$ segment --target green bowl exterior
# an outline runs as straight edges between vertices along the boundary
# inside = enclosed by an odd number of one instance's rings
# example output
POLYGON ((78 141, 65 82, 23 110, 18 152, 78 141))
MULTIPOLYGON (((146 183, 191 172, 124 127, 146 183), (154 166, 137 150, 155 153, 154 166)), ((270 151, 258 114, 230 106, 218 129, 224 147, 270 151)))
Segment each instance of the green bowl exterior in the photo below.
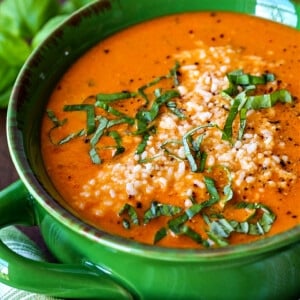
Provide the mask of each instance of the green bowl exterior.
POLYGON ((216 1, 200 0, 102 0, 93 4, 76 13, 54 32, 32 55, 24 66, 16 82, 8 110, 8 142, 14 163, 21 178, 34 199, 34 208, 37 221, 48 247, 59 260, 66 263, 78 263, 87 264, 96 269, 103 270, 115 277, 117 281, 136 293, 143 299, 229 299, 294 299, 300 295, 300 226, 277 236, 246 245, 234 246, 212 250, 191 250, 168 249, 140 244, 102 232, 84 223, 63 207, 64 201, 53 187, 44 167, 40 151, 39 136, 40 123, 49 94, 65 71, 73 62, 98 41, 128 26, 159 16, 187 11, 230 11, 246 13, 282 22, 300 30, 300 2, 282 1, 279 7, 274 1, 234 0, 220 0, 216 1))

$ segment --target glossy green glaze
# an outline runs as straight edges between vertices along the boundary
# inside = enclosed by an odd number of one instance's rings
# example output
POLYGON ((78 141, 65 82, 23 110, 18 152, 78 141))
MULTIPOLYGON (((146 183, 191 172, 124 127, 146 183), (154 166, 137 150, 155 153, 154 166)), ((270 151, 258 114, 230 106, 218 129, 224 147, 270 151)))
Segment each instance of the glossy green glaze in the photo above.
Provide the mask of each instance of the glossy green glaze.
POLYGON ((163 15, 185 11, 208 10, 224 10, 255 14, 300 29, 300 5, 298 1, 275 0, 220 0, 216 1, 206 0, 108 0, 96 2, 74 15, 53 33, 29 59, 22 69, 15 86, 8 112, 8 134, 10 151, 21 180, 0 193, 0 215, 1 225, 22 223, 38 225, 49 248, 62 264, 49 264, 32 262, 17 256, 0 243, 0 280, 10 285, 40 293, 62 297, 106 299, 284 299, 297 299, 300 295, 300 230, 299 226, 283 234, 250 244, 211 250, 189 250, 167 249, 140 244, 99 231, 83 223, 62 207, 55 199, 63 201, 53 187, 44 169, 39 149, 39 129, 41 118, 49 93, 68 66, 95 43, 121 29, 139 22, 163 15), (30 278, 25 278, 19 274, 30 274, 30 278))

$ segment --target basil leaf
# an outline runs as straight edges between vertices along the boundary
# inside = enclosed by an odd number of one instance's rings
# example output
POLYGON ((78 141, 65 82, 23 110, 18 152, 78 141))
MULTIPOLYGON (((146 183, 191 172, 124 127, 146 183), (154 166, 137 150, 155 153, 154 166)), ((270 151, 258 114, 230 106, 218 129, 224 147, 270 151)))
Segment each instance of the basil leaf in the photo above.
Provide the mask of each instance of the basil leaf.
POLYGON ((32 40, 32 48, 35 48, 41 44, 56 28, 58 26, 64 21, 65 21, 68 16, 67 14, 62 14, 64 15, 59 15, 52 18, 39 30, 32 40))
POLYGON ((8 103, 13 84, 18 72, 27 58, 31 52, 33 48, 37 47, 50 33, 53 29, 68 16, 59 14, 71 13, 82 5, 88 4, 92 0, 70 0, 66 1, 50 0, 36 1, 38 0, 0 0, 0 87, 0 108, 6 108, 8 103), (7 65, 12 66, 10 73, 2 77, 2 73, 6 74, 7 65), (7 87, 7 81, 11 83, 7 87), (15 73, 13 77, 12 72, 15 73))
POLYGON ((117 131, 110 131, 108 134, 109 136, 113 138, 116 143, 117 144, 113 147, 117 149, 116 150, 114 154, 114 156, 115 156, 124 152, 125 150, 125 149, 122 145, 122 139, 120 135, 117 131))
POLYGON ((173 205, 160 203, 156 201, 152 201, 150 207, 144 214, 144 224, 146 224, 150 222, 153 219, 157 218, 161 216, 173 216, 181 212, 181 208, 173 205))
POLYGON ((69 142, 74 139, 78 137, 80 137, 84 135, 86 133, 85 130, 82 129, 77 132, 72 133, 67 136, 63 138, 55 144, 58 145, 62 145, 69 142))
POLYGON ((218 192, 216 188, 214 179, 213 179, 209 177, 205 176, 204 178, 204 182, 210 196, 210 199, 208 200, 210 204, 211 205, 219 201, 220 199, 219 193, 218 192))
POLYGON ((138 125, 140 125, 139 129, 138 127, 138 132, 141 132, 141 129, 145 131, 145 126, 154 120, 157 116, 159 112, 160 107, 167 102, 173 98, 176 97, 180 96, 178 91, 174 90, 169 90, 157 97, 149 110, 141 110, 137 113, 136 117, 139 121, 138 125))
POLYGON ((184 235, 190 238, 194 241, 199 244, 201 244, 206 247, 210 245, 201 237, 202 236, 190 227, 186 225, 182 225, 180 229, 180 234, 184 235))
POLYGON ((175 115, 180 119, 181 119, 181 120, 186 118, 185 114, 183 113, 181 109, 178 108, 176 102, 172 101, 168 101, 166 104, 166 107, 175 115))
POLYGON ((62 126, 67 122, 67 119, 59 120, 55 114, 52 110, 47 109, 47 111, 46 112, 48 117, 52 122, 54 126, 54 128, 62 126))
POLYGON ((149 133, 145 133, 142 137, 142 139, 138 146, 136 150, 136 154, 142 154, 144 152, 147 145, 147 141, 149 140, 150 135, 149 133))
POLYGON ((101 164, 102 162, 102 161, 97 151, 96 147, 92 147, 89 151, 89 155, 91 159, 91 161, 95 164, 101 164))
POLYGON ((189 163, 192 172, 196 172, 203 171, 206 158, 206 154, 202 155, 200 151, 200 146, 202 142, 203 138, 203 135, 200 135, 200 137, 194 141, 192 137, 197 131, 208 128, 212 128, 212 127, 220 129, 216 124, 210 123, 211 124, 203 125, 194 128, 183 135, 182 139, 182 143, 184 150, 185 156, 189 163))
POLYGON ((6 63, 6 65, 7 65, 15 67, 21 67, 24 62, 31 52, 31 49, 27 42, 19 37, 18 37, 7 32, 0 32, 0 59, 6 63))
POLYGON ((101 101, 96 101, 95 106, 103 109, 109 113, 115 116, 124 119, 122 120, 126 120, 127 123, 132 125, 136 122, 135 121, 134 119, 119 111, 111 106, 105 102, 101 101))
POLYGON ((130 222, 136 225, 139 225, 139 221, 137 213, 134 207, 131 205, 127 203, 120 209, 119 214, 120 216, 127 213, 130 218, 130 222))
POLYGON ((157 231, 154 238, 154 244, 156 244, 157 243, 167 235, 167 229, 164 227, 163 227, 157 231))
POLYGON ((230 83, 234 85, 240 85, 244 86, 251 85, 258 85, 265 84, 268 82, 274 81, 275 80, 275 76, 271 73, 266 73, 259 76, 249 74, 242 72, 244 71, 240 69, 227 73, 227 77, 230 83))
POLYGON ((292 97, 288 90, 282 89, 281 89, 268 94, 253 96, 249 96, 245 104, 245 108, 248 109, 252 109, 256 110, 260 109, 273 107, 277 102, 286 103, 292 103, 292 97))
POLYGON ((87 135, 88 135, 94 132, 96 127, 95 122, 95 114, 94 105, 88 104, 81 104, 77 105, 65 105, 63 109, 65 111, 70 111, 68 112, 77 111, 85 111, 87 115, 87 121, 86 119, 87 127, 87 135))
POLYGON ((182 213, 184 214, 180 215, 177 217, 168 221, 168 226, 171 231, 176 234, 179 234, 180 232, 180 228, 189 218, 187 214, 186 213, 182 213))
POLYGON ((94 0, 69 0, 65 1, 60 1, 61 3, 61 8, 60 10, 62 14, 70 14, 74 12, 76 10, 84 6, 93 1, 94 0))
POLYGON ((128 92, 121 92, 119 93, 105 94, 101 93, 97 94, 96 97, 96 101, 102 102, 105 103, 110 103, 119 100, 127 99, 132 98, 136 96, 136 93, 128 92))
POLYGON ((185 211, 186 216, 187 214, 188 219, 191 219, 197 214, 204 208, 208 206, 208 201, 205 201, 201 203, 196 203, 194 204, 185 211))
POLYGON ((20 25, 22 28, 22 37, 27 38, 32 38, 38 31, 46 22, 48 20, 59 12, 60 7, 58 1, 48 0, 39 1, 33 0, 9 0, 12 4, 13 8, 15 12, 15 18, 18 18, 20 21, 20 25))
POLYGON ((82 129, 76 132, 74 132, 70 134, 56 142, 52 140, 52 133, 55 129, 64 125, 67 121, 67 119, 60 120, 56 117, 55 113, 51 110, 47 110, 47 114, 48 118, 52 121, 53 125, 53 127, 49 130, 48 135, 50 140, 52 144, 57 145, 62 145, 78 137, 80 137, 86 134, 86 130, 82 129))
POLYGON ((210 239, 216 244, 221 247, 224 247, 229 245, 229 244, 226 239, 223 238, 219 236, 212 231, 207 231, 207 234, 209 238, 210 239))
POLYGON ((231 233, 235 231, 235 229, 229 221, 224 218, 220 219, 219 219, 212 221, 209 222, 210 232, 214 233, 214 235, 215 235, 222 238, 227 238, 229 237, 231 233))

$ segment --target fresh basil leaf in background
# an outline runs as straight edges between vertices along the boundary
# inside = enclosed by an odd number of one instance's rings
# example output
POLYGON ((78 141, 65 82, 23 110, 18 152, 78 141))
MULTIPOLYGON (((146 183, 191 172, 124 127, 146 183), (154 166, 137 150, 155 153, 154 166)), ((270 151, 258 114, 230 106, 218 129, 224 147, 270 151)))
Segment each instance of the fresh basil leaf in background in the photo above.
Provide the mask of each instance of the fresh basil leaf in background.
POLYGON ((28 33, 28 37, 32 38, 47 21, 52 17, 53 17, 59 13, 60 7, 58 1, 52 0, 44 0, 40 1, 34 0, 14 0, 17 2, 20 16, 23 20, 22 24, 28 33))
POLYGON ((67 13, 67 14, 71 13, 76 10, 87 4, 92 2, 94 0, 71 0, 67 1, 64 1, 61 8, 61 12, 63 13, 67 13))
POLYGON ((47 22, 35 36, 32 41, 32 47, 35 48, 45 40, 53 30, 69 16, 68 14, 63 14, 65 15, 60 15, 52 18, 47 22))
POLYGON ((61 22, 70 14, 81 7, 93 1, 90 0, 67 0, 63 1, 55 0, 0 0, 0 109, 7 107, 13 84, 19 71, 32 50, 40 44, 52 31, 61 22))
POLYGON ((13 10, 15 9, 13 1, 5 0, 7 1, 0 1, 0 28, 1 32, 5 31, 9 32, 14 35, 19 36, 23 35, 22 34, 21 29, 22 26, 20 24, 21 20, 18 18, 16 18, 16 12, 13 10))
POLYGON ((18 37, 7 32, 0 32, 0 59, 4 61, 7 65, 12 66, 21 66, 31 52, 31 48, 29 44, 24 40, 18 37))
POLYGON ((0 12, 0 18, 4 17, 8 24, 16 23, 14 26, 14 33, 16 33, 21 37, 28 39, 30 39, 36 34, 40 27, 44 25, 47 20, 52 17, 59 13, 60 7, 58 0, 44 0, 40 1, 34 0, 5 0, 1 3, 0 12))

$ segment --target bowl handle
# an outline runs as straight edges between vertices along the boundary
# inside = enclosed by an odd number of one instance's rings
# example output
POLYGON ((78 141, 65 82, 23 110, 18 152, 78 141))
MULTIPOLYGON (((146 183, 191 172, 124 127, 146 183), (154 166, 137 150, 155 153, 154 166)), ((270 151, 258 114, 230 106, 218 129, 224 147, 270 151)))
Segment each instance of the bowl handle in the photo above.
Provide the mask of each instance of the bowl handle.
MULTIPOLYGON (((87 265, 79 265, 51 263, 34 261, 17 254, 10 249, 0 240, 0 282, 16 288, 36 293, 64 298, 115 299, 133 299, 134 297, 124 288, 113 280, 109 274, 93 269, 87 265)), ((24 224, 33 226, 36 222, 33 211, 31 197, 25 186, 21 181, 17 181, 0 192, 0 227, 4 227, 9 225, 24 224)))

